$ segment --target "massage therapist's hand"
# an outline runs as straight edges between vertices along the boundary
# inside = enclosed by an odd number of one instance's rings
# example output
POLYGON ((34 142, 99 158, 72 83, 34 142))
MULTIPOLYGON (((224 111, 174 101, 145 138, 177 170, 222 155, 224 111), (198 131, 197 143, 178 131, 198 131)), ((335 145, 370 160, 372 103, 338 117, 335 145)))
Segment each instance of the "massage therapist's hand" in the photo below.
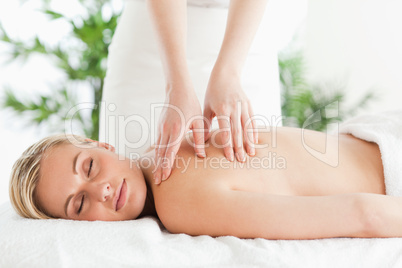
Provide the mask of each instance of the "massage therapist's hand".
POLYGON ((192 86, 184 85, 175 85, 174 90, 167 90, 165 102, 165 106, 162 111, 158 126, 158 137, 155 149, 155 166, 154 179, 156 184, 159 184, 170 176, 175 157, 180 147, 181 142, 188 130, 193 130, 194 143, 196 155, 200 157, 205 157, 204 134, 204 122, 202 117, 202 113, 200 105, 192 86))
POLYGON ((241 87, 240 76, 235 73, 231 73, 223 71, 218 73, 213 71, 210 78, 205 97, 204 106, 204 116, 210 123, 216 115, 218 120, 220 130, 223 140, 225 157, 230 161, 234 161, 234 153, 238 161, 244 162, 246 157, 243 143, 244 139, 247 153, 251 156, 255 155, 254 143, 258 140, 258 134, 255 122, 251 118, 253 115, 251 104, 241 87))
POLYGON ((226 138, 227 144, 224 148, 224 155, 230 160, 233 156, 233 149, 237 155, 237 159, 244 159, 245 155, 243 144, 243 137, 246 141, 246 150, 249 155, 255 155, 255 150, 253 144, 258 142, 258 135, 255 120, 249 120, 253 115, 251 104, 242 89, 240 81, 240 76, 250 48, 258 27, 265 11, 268 0, 255 0, 251 1, 235 0, 231 0, 229 7, 228 16, 225 33, 221 48, 212 72, 210 78, 205 98, 204 109, 204 116, 210 121, 214 116, 218 117, 220 132, 226 130, 220 134, 227 134, 222 138, 226 138), (241 103, 239 111, 236 111, 237 103, 241 103))

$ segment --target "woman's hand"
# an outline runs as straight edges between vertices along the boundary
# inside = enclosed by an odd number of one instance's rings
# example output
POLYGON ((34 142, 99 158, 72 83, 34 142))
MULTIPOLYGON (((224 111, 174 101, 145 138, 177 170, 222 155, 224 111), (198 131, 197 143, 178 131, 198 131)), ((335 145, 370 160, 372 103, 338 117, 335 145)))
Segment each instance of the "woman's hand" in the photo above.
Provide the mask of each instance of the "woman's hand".
POLYGON ((204 122, 202 117, 202 113, 200 105, 196 95, 192 87, 182 83, 179 85, 171 86, 167 89, 166 94, 165 105, 162 111, 158 125, 158 137, 155 149, 155 166, 154 179, 156 184, 159 184, 170 176, 175 157, 180 147, 182 139, 189 129, 193 130, 194 143, 197 156, 201 157, 205 157, 204 134, 204 122))
POLYGON ((251 156, 255 155, 255 150, 254 145, 258 140, 258 134, 255 121, 252 119, 253 113, 250 102, 242 89, 239 75, 232 72, 215 72, 213 71, 210 78, 205 97, 204 106, 204 117, 211 122, 214 117, 217 116, 220 130, 223 140, 225 157, 230 161, 234 161, 234 151, 238 161, 245 161, 245 154, 243 144, 243 138, 246 144, 247 153, 251 156))
POLYGON ((255 155, 254 143, 258 143, 258 134, 255 121, 250 119, 253 115, 251 104, 241 88, 240 75, 250 47, 258 27, 265 11, 267 0, 255 0, 251 1, 235 0, 231 0, 229 5, 228 18, 224 37, 220 51, 210 78, 205 98, 204 109, 204 116, 210 121, 214 116, 218 117, 219 126, 222 138, 226 139, 226 145, 224 148, 224 154, 229 160, 234 159, 233 154, 233 146, 239 160, 244 160, 245 156, 242 137, 246 139, 246 148, 249 155, 255 155))

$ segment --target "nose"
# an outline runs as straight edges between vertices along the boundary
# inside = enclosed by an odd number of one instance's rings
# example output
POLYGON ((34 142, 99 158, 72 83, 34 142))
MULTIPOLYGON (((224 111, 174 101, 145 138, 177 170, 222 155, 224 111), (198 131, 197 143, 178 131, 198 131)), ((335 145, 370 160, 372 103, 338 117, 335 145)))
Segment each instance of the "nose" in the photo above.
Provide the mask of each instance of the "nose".
POLYGON ((111 187, 109 183, 99 183, 101 184, 92 185, 90 186, 92 194, 95 198, 97 201, 102 202, 106 201, 110 198, 111 194, 111 187))

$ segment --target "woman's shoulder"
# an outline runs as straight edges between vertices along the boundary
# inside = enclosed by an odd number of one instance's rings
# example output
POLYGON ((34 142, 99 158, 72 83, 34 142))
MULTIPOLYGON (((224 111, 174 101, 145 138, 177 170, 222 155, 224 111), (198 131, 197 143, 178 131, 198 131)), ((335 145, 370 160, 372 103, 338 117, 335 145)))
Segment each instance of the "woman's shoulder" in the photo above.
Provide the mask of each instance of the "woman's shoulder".
POLYGON ((228 189, 211 184, 198 183, 193 181, 190 183, 175 183, 174 177, 169 179, 160 185, 160 190, 154 197, 156 210, 159 218, 167 230, 172 233, 191 233, 192 227, 200 223, 200 218, 203 215, 207 215, 211 208, 219 206, 219 198, 225 195, 228 189), (169 183, 171 179, 173 180, 169 183))

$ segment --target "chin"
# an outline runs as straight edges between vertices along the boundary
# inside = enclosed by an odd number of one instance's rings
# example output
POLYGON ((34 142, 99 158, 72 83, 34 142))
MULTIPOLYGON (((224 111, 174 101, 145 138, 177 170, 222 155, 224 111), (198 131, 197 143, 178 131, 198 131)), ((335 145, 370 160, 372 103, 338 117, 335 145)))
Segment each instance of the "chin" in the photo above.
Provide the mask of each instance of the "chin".
POLYGON ((132 180, 126 180, 127 186, 127 198, 126 202, 122 208, 121 207, 121 212, 125 214, 124 220, 131 220, 135 219, 140 215, 144 208, 147 194, 147 189, 145 181, 142 176, 139 178, 137 177, 132 180))

